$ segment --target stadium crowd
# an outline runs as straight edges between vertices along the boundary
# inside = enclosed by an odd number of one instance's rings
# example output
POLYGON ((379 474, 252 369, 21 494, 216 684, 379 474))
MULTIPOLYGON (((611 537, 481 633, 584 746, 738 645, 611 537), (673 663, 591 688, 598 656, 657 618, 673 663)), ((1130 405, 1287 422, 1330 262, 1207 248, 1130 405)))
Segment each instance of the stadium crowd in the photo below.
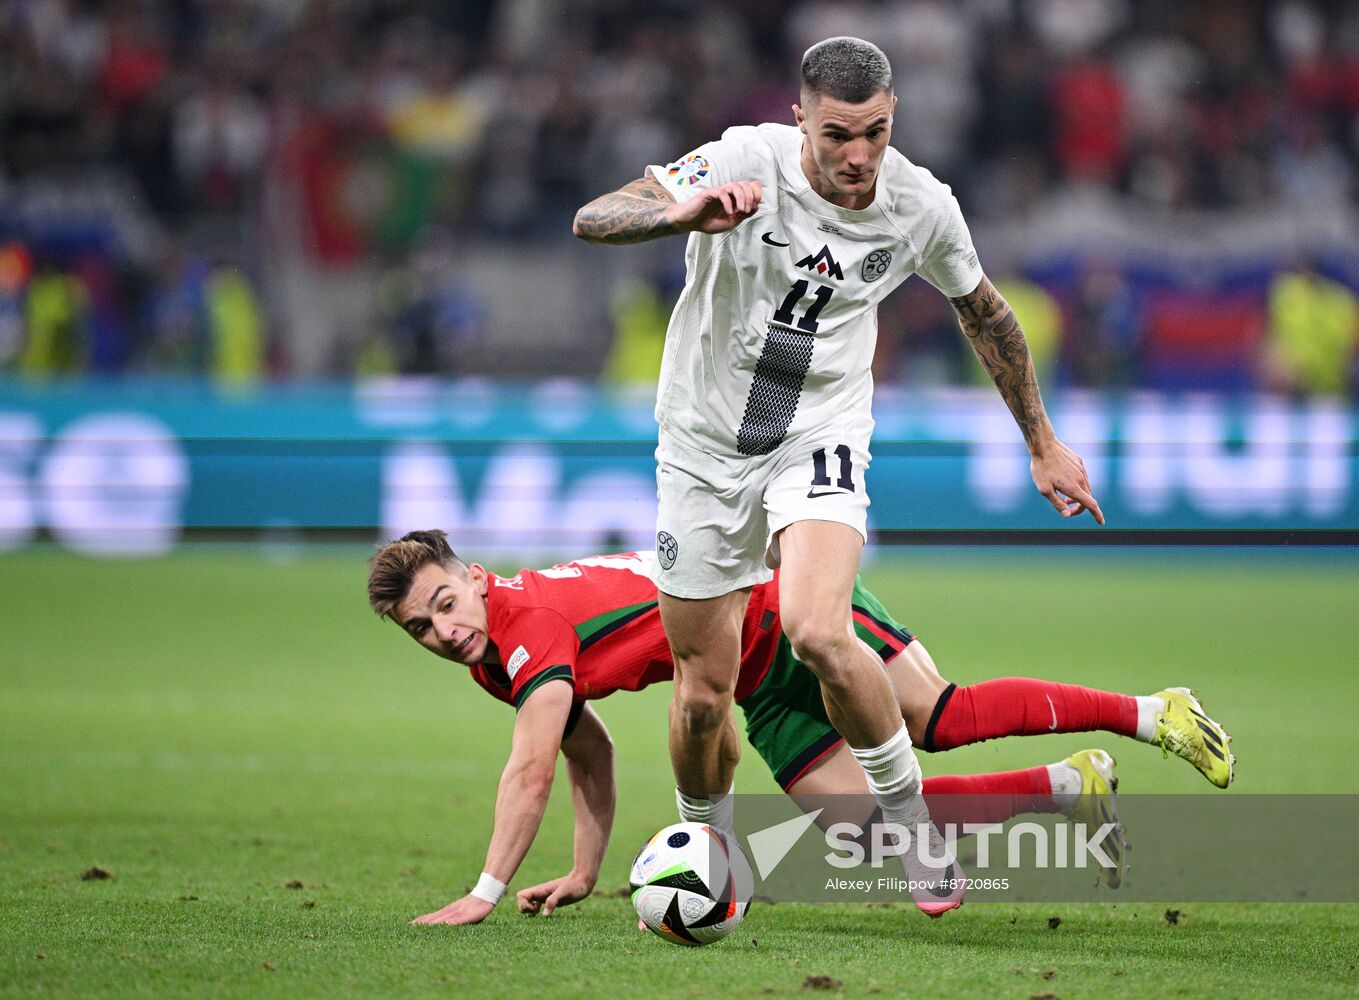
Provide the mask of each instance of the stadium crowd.
MULTIPOLYGON (((378 372, 457 372, 487 329, 487 303, 454 266, 462 246, 570 241, 569 216, 583 202, 739 123, 787 119, 796 93, 788 70, 808 43, 835 33, 875 39, 892 58, 900 102, 893 143, 953 185, 987 255, 987 227, 1029 226, 1062 199, 1102 199, 1149 219, 1236 220, 1269 212, 1353 212, 1359 168, 1359 7, 1329 0, 967 0, 800 0, 565 1, 277 0, 0 0, 0 372, 207 372, 226 380, 378 372), (322 327, 339 316, 352 326, 338 342, 322 327)), ((1055 262, 997 253, 987 259, 1057 384, 1198 386, 1336 393, 1355 391, 1359 249, 1349 244, 1260 254, 1218 272, 1206 292, 1143 251, 1137 260, 1089 252, 1055 262)), ((974 377, 942 298, 919 288, 900 292, 883 314, 879 374, 885 380, 958 381, 974 377)), ((649 367, 599 356, 595 369, 644 380, 649 367)), ((654 276, 652 291, 664 298, 675 276, 654 276)), ((654 336, 655 318, 632 323, 654 336)))

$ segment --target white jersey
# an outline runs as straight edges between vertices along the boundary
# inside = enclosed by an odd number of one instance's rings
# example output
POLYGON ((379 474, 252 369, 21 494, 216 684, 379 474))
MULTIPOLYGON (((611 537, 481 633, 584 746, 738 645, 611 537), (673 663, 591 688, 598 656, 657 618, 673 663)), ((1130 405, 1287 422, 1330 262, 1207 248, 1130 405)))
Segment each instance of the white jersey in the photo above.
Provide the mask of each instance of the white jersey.
POLYGON ((737 126, 676 162, 647 169, 680 202, 726 182, 758 180, 764 193, 757 213, 726 234, 690 234, 686 251, 687 280, 669 323, 655 415, 663 431, 730 455, 768 455, 785 439, 834 420, 858 422, 871 429, 872 363, 876 344, 878 303, 896 286, 916 272, 949 297, 973 292, 983 276, 965 223, 951 189, 889 147, 877 180, 874 203, 863 211, 836 207, 813 191, 800 166, 803 133, 792 125, 737 126))

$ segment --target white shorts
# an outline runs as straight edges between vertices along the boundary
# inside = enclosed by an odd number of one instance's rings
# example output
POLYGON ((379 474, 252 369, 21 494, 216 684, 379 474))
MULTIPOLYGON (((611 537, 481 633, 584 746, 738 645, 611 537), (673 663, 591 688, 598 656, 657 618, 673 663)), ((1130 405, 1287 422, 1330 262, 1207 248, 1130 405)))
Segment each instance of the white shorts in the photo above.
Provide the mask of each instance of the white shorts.
POLYGON ((785 441, 771 454, 751 457, 714 453, 662 430, 656 454, 659 505, 654 580, 663 594, 692 599, 720 596, 770 579, 779 562, 777 534, 790 524, 805 520, 822 520, 848 524, 866 538, 868 498, 864 479, 871 458, 868 448, 871 426, 860 429, 822 428, 785 441))

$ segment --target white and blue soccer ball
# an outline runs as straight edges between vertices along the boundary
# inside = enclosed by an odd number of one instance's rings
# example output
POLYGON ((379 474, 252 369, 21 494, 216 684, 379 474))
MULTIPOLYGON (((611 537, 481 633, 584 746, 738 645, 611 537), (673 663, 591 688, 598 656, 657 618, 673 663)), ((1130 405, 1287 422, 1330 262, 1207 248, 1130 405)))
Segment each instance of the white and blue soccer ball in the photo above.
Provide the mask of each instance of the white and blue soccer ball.
POLYGON ((755 885, 751 867, 734 837, 705 824, 684 822, 665 827, 648 840, 636 857, 630 875, 631 897, 638 916, 653 933, 678 945, 695 946, 711 943, 726 937, 738 926, 749 908, 755 885))

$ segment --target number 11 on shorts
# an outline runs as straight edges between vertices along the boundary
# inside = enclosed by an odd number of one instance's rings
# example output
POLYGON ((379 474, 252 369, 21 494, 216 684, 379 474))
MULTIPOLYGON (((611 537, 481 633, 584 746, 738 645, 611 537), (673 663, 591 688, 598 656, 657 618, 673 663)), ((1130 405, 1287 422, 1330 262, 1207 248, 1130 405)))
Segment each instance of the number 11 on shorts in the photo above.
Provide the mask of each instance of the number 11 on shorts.
MULTIPOLYGON (((812 490, 808 493, 809 499, 826 494, 817 492, 817 487, 831 487, 831 480, 828 473, 826 448, 819 448, 812 453, 813 475, 811 482, 812 490)), ((851 450, 846 444, 840 444, 834 449, 834 453, 839 459, 839 474, 835 483, 836 489, 854 493, 855 489, 852 477, 851 450)))

